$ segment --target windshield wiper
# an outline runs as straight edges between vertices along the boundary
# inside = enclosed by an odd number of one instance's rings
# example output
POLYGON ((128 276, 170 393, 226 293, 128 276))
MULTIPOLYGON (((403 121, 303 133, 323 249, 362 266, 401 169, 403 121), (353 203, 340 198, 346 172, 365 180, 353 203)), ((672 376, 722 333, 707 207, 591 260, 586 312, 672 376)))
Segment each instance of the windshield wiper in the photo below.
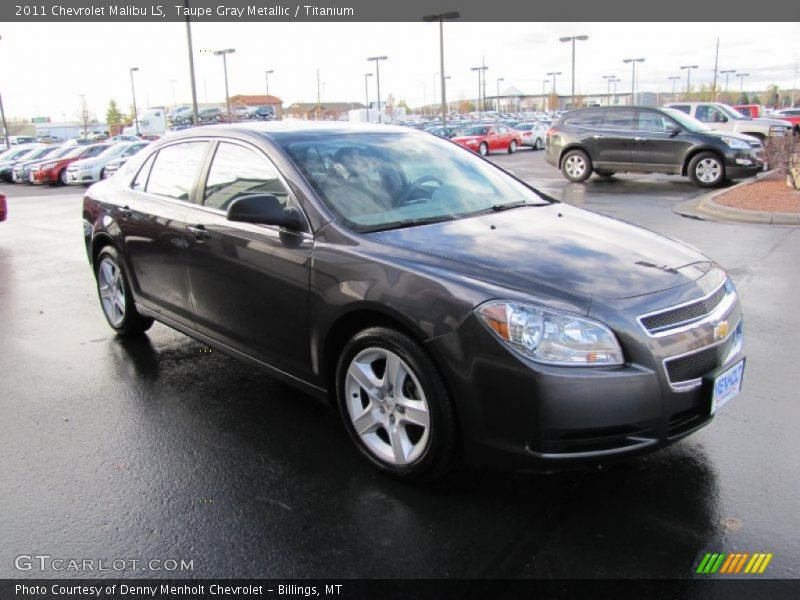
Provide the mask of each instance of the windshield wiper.
POLYGON ((412 219, 406 219, 395 221, 359 228, 359 233, 369 233, 389 230, 406 228, 416 226, 436 223, 453 220, 456 217, 449 215, 439 215, 441 216, 424 217, 412 219))
POLYGON ((499 204, 495 204, 483 209, 464 215, 470 217, 499 212, 527 206, 540 206, 537 204, 532 204, 527 201, 523 200, 514 202, 499 204))

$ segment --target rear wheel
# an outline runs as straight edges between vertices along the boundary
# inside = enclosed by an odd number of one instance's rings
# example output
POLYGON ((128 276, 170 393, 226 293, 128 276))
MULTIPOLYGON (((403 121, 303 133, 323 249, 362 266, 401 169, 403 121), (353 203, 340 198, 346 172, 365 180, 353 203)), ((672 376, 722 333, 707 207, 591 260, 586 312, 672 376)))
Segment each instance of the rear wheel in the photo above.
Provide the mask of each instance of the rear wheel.
POLYGON ((517 149, 517 144, 516 140, 511 140, 510 145, 509 143, 508 153, 511 154, 515 153, 517 149))
POLYGON ((442 476, 454 466, 457 454, 455 417, 445 384, 435 365, 421 346, 406 334, 386 327, 374 327, 359 332, 348 343, 341 354, 337 368, 336 393, 341 416, 351 438, 364 456, 381 471, 396 478, 409 481, 433 480, 442 476))
POLYGON ((708 188, 717 187, 723 183, 725 179, 725 170, 723 161, 718 155, 711 152, 701 152, 692 158, 688 166, 688 175, 693 184, 699 187, 708 188))
POLYGON ((572 182, 584 182, 592 173, 591 161, 586 153, 581 150, 575 149, 566 153, 562 160, 561 171, 565 178, 572 182))
POLYGON ((479 147, 479 154, 482 156, 487 156, 489 152, 488 145, 487 143, 483 142, 482 142, 479 147))
POLYGON ((106 246, 100 252, 96 261, 96 277, 98 294, 105 317, 110 326, 121 336, 131 336, 141 334, 150 328, 153 323, 153 319, 141 316, 136 309, 130 289, 129 281, 115 249, 110 246, 106 246))

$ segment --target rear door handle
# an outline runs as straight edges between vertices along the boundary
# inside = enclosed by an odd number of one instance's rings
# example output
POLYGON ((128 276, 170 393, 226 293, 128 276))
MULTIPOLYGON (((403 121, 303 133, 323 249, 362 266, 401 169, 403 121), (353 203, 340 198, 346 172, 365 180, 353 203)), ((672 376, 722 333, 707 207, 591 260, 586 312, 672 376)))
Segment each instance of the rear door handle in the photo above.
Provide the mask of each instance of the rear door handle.
POLYGON ((643 137, 635 137, 634 140, 637 141, 644 141, 647 139, 643 137))
POLYGON ((204 225, 200 224, 195 226, 188 226, 187 230, 192 233, 197 241, 202 241, 206 240, 210 238, 210 233, 205 229, 204 225))

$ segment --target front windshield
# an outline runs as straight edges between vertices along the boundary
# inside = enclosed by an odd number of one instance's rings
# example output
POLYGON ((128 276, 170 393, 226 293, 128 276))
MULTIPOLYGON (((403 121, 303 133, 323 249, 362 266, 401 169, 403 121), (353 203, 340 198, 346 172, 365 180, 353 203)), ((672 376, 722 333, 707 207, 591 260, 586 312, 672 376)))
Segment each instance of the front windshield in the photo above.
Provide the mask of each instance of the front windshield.
POLYGON ((371 231, 460 218, 476 213, 526 205, 539 205, 548 203, 534 191, 497 168, 458 146, 435 136, 397 132, 305 134, 275 136, 283 148, 331 210, 353 228, 360 231, 371 231))
POLYGON ((664 112, 686 129, 692 132, 708 132, 713 130, 703 123, 680 110, 672 108, 663 108, 664 112))
POLYGON ((109 147, 99 154, 98 157, 109 158, 117 157, 122 154, 125 150, 130 147, 126 144, 116 144, 109 147))
POLYGON ((469 136, 483 136, 488 134, 489 128, 484 126, 474 126, 476 127, 471 127, 466 130, 464 135, 469 136))

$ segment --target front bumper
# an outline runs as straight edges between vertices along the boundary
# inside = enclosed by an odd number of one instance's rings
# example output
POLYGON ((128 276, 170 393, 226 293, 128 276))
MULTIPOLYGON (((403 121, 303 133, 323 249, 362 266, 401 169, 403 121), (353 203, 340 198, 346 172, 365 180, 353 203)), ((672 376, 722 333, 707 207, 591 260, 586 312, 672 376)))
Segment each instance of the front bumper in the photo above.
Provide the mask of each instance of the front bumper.
POLYGON ((94 183, 100 180, 100 176, 99 175, 100 169, 94 168, 83 170, 79 170, 79 169, 71 167, 67 169, 67 183, 70 185, 85 185, 94 183))
MULTIPOLYGON (((606 321, 615 331, 626 353, 626 364, 615 367, 557 367, 537 363, 511 351, 488 331, 475 315, 470 315, 455 332, 429 341, 428 346, 441 365, 453 397, 463 436, 467 461, 474 465, 509 466, 513 468, 550 468, 554 466, 611 459, 654 450, 673 443, 712 421, 710 376, 743 359, 742 344, 732 345, 730 354, 707 371, 703 380, 681 389, 670 382, 665 359, 681 354, 681 349, 702 350, 708 340, 709 326, 656 340, 650 339, 638 323, 625 325, 606 321)), ((732 336, 740 332, 741 313, 737 300, 723 317, 731 320, 732 336)), ((673 305, 668 295, 658 294, 657 309, 673 305)))

